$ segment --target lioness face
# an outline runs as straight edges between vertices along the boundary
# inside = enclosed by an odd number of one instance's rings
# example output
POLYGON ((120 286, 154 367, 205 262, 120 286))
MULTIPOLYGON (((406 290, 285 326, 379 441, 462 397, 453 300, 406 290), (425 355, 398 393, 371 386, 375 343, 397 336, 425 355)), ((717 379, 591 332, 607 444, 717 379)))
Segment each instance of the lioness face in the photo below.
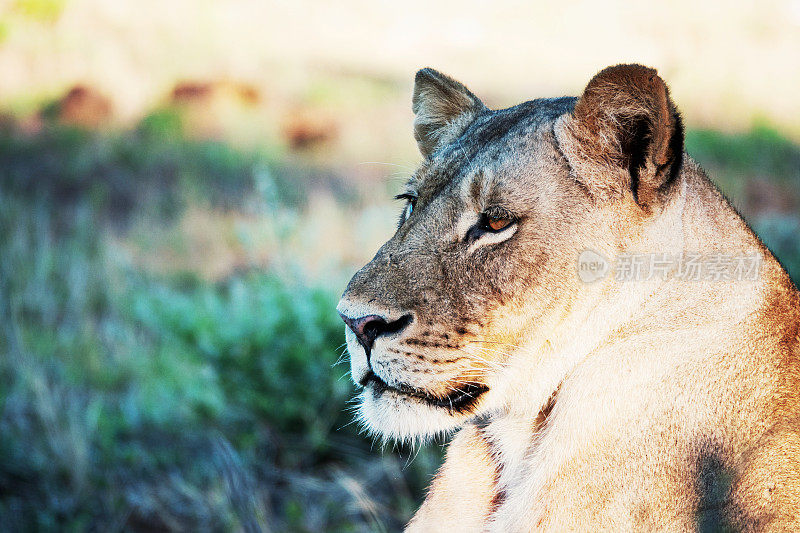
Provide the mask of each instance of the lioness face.
POLYGON ((573 268, 574 255, 563 247, 573 229, 565 222, 579 216, 584 194, 558 155, 552 131, 553 119, 571 107, 571 99, 537 101, 499 112, 481 111, 457 140, 432 152, 410 180, 400 198, 406 202, 397 232, 351 280, 338 308, 348 325, 346 334, 353 380, 364 387, 361 397, 361 418, 371 430, 395 438, 432 434, 449 429, 485 409, 502 404, 502 398, 492 399, 492 391, 504 374, 505 361, 524 336, 569 288, 561 280, 565 268, 573 268))
POLYGON ((401 439, 432 435, 455 428, 469 418, 503 408, 508 393, 506 383, 515 378, 511 355, 527 340, 567 311, 574 296, 582 290, 574 268, 580 251, 599 242, 594 236, 608 232, 613 222, 584 184, 576 180, 558 141, 555 124, 575 107, 575 98, 534 100, 509 109, 491 112, 460 83, 429 69, 418 72, 414 94, 415 136, 425 159, 399 197, 406 202, 397 232, 351 280, 337 308, 344 320, 353 381, 362 386, 360 417, 370 430, 386 437, 401 439))

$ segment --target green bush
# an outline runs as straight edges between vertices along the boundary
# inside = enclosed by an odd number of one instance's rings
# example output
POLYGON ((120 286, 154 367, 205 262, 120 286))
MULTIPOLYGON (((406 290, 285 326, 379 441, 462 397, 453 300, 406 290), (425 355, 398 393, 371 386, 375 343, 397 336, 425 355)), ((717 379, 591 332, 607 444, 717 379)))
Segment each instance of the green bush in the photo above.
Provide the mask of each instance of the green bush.
MULTIPOLYGON (((168 197, 171 210, 197 195, 241 206, 260 184, 254 181, 267 163, 259 156, 243 156, 224 146, 161 139, 158 145, 70 130, 52 129, 32 138, 0 134, 0 399, 0 522, 9 530, 209 529, 230 530, 365 531, 400 528, 417 502, 437 457, 435 450, 404 471, 399 455, 370 452, 371 442, 358 435, 346 406, 352 392, 344 366, 333 367, 340 353, 344 329, 334 310, 338 292, 271 272, 243 271, 215 283, 191 274, 156 276, 136 269, 108 248, 107 235, 124 232, 124 219, 136 214, 159 224, 147 198, 168 197)), ((269 201, 285 203, 279 192, 269 201)))
POLYGON ((800 186, 800 148, 776 130, 761 124, 748 132, 728 134, 712 130, 689 130, 686 134, 686 151, 702 165, 727 196, 736 200, 744 200, 746 184, 755 178, 767 181, 780 188, 786 189, 793 197, 800 186))
POLYGON ((791 276, 796 285, 800 285, 800 241, 798 237, 800 233, 800 218, 792 215, 770 214, 759 218, 753 224, 753 228, 767 246, 775 255, 791 276))
POLYGON ((272 275, 250 272, 214 285, 202 284, 190 291, 178 290, 162 285, 136 291, 128 297, 130 317, 167 348, 193 359, 197 365, 207 365, 207 373, 225 377, 219 384, 225 403, 220 405, 204 400, 205 383, 194 383, 202 388, 188 396, 198 400, 192 411, 211 419, 225 415, 249 426, 263 422, 282 435, 293 435, 304 452, 286 465, 310 457, 323 457, 330 445, 330 435, 335 426, 347 423, 342 408, 352 391, 347 380, 331 380, 337 356, 336 347, 341 345, 344 330, 334 312, 336 299, 333 293, 281 280, 272 275))

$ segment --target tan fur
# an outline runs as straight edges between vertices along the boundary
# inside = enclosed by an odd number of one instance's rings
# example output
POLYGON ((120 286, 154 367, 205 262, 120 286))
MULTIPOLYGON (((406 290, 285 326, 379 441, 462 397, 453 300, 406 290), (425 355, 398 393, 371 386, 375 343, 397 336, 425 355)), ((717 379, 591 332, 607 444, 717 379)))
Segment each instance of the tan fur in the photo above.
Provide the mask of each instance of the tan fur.
POLYGON ((693 161, 682 153, 680 121, 665 85, 652 68, 624 64, 598 73, 571 111, 560 113, 562 102, 534 103, 522 110, 482 111, 469 92, 450 112, 448 142, 439 137, 409 186, 416 198, 413 213, 370 263, 353 278, 338 308, 344 316, 380 315, 391 321, 406 315, 409 324, 380 336, 367 354, 347 331, 353 378, 364 383, 361 418, 373 432, 392 438, 415 438, 456 430, 443 465, 408 531, 693 531, 698 530, 795 531, 800 529, 800 297, 783 269, 693 161), (620 283, 611 276, 587 285, 576 276, 576 258, 587 248, 610 258, 626 253, 760 255, 760 275, 754 280, 698 281, 653 278, 620 283), (475 234, 481 215, 499 205, 518 216, 507 233, 475 234), (481 385, 476 400, 456 409, 434 405, 468 385, 481 385), (375 390, 369 371, 389 388, 375 390))
POLYGON ((492 456, 492 449, 486 438, 476 426, 468 426, 459 432, 448 449, 446 462, 433 481, 429 491, 429 496, 408 527, 407 531, 416 531, 430 533, 451 533, 453 524, 457 524, 461 530, 480 530, 491 516, 498 502, 496 480, 498 474, 495 460, 492 456), (449 521, 442 517, 452 517, 449 521))

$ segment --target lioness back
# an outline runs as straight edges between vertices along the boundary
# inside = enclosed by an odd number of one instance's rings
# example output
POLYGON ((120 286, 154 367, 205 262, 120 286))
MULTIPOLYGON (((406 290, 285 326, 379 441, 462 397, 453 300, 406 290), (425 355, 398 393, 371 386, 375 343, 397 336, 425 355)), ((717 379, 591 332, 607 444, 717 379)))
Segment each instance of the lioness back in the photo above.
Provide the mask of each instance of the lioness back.
POLYGON ((413 531, 652 530, 800 531, 800 298, 788 275, 683 149, 683 125, 665 84, 654 70, 637 65, 618 65, 597 73, 579 98, 538 99, 504 110, 490 110, 463 85, 429 68, 417 73, 413 97, 414 133, 424 160, 400 196, 407 202, 397 232, 351 280, 337 308, 345 322, 352 377, 361 387, 359 417, 368 430, 389 439, 414 440, 455 432, 443 465, 408 529, 413 531))

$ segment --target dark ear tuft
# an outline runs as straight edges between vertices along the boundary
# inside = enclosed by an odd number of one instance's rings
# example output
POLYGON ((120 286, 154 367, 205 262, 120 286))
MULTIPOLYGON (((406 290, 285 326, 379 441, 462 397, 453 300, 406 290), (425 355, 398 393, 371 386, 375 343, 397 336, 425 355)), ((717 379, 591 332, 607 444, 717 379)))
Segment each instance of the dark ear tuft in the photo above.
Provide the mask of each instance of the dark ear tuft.
POLYGON ((431 68, 425 68, 416 73, 412 103, 412 109, 415 115, 414 126, 414 135, 423 156, 427 157, 439 147, 457 138, 486 106, 462 84, 431 68))
POLYGON ((600 194, 620 195, 629 189, 640 206, 650 207, 657 203, 674 180, 682 165, 683 145, 683 128, 681 119, 669 96, 668 88, 655 70, 639 65, 618 65, 603 70, 590 81, 571 115, 561 118, 556 126, 556 134, 577 178, 590 189, 600 194))

